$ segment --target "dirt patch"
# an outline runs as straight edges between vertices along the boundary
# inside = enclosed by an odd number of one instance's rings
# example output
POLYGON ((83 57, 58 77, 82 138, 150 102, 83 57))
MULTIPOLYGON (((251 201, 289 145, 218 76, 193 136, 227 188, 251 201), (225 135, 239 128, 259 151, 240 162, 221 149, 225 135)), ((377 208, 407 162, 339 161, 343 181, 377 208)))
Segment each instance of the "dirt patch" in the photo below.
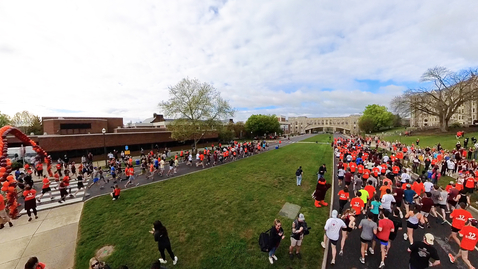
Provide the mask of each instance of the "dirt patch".
POLYGON ((248 229, 246 230, 241 233, 241 237, 244 238, 248 240, 252 238, 254 234, 254 233, 252 229, 248 229))
POLYGON ((110 256, 114 250, 114 246, 108 245, 105 246, 101 248, 96 252, 95 257, 100 261, 104 261, 110 256))

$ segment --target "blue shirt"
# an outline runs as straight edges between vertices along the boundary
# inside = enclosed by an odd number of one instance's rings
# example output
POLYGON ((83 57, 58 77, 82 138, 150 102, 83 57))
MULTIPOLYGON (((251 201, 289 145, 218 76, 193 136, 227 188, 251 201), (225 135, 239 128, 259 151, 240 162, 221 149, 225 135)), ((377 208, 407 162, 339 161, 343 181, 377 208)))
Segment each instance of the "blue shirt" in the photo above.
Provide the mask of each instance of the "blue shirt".
POLYGON ((370 210, 373 214, 378 215, 379 213, 379 207, 381 204, 381 202, 377 201, 372 201, 371 204, 373 208, 373 209, 370 210))
POLYGON ((404 200, 408 202, 408 203, 412 203, 413 202, 413 198, 416 194, 417 193, 413 190, 406 189, 405 191, 404 189, 404 200))
POLYGON ((114 166, 112 166, 111 169, 111 174, 115 174, 115 170, 116 170, 114 166))

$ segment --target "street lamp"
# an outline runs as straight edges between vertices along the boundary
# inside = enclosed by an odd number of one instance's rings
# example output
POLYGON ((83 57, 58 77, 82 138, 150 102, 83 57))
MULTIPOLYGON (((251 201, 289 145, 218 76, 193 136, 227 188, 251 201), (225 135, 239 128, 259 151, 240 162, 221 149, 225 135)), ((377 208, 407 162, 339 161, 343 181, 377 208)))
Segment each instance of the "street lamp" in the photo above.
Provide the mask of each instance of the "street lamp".
POLYGON ((106 143, 105 139, 106 129, 104 128, 103 127, 102 132, 104 140, 104 146, 105 162, 105 167, 107 166, 108 158, 107 159, 106 147, 106 143))

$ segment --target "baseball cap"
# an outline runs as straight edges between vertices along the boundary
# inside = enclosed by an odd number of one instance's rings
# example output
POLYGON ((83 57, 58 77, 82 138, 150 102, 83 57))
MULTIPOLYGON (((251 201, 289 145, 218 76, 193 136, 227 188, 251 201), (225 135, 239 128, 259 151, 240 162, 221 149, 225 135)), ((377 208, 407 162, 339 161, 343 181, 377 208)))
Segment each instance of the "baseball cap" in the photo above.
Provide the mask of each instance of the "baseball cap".
POLYGON ((304 215, 301 213, 300 213, 298 218, 300 221, 304 221, 305 219, 304 215))
POLYGON ((332 218, 337 218, 338 212, 337 210, 333 210, 331 214, 332 218))
POLYGON ((453 184, 454 182, 455 181, 450 181, 449 185, 450 184, 453 184))
POLYGON ((477 226, 478 224, 478 220, 474 218, 470 218, 469 220, 472 226, 477 226))
POLYGON ((425 237, 425 241, 430 245, 433 245, 434 243, 434 236, 432 234, 428 233, 427 233, 423 236, 425 237))

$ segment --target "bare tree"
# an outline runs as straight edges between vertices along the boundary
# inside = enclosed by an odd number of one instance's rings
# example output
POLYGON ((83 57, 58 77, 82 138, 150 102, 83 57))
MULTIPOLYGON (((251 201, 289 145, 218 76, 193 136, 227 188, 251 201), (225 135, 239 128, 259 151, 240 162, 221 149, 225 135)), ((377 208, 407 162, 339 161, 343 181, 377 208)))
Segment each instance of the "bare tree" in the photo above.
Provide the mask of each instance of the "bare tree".
POLYGON ((391 106, 394 112, 402 116, 412 115, 412 117, 421 114, 438 117, 441 131, 446 132, 448 129, 448 125, 451 118, 464 103, 474 101, 478 98, 478 78, 476 77, 477 71, 472 69, 455 72, 450 71, 444 67, 435 67, 429 69, 422 75, 421 80, 426 86, 414 89, 409 89, 400 96, 395 97, 391 102, 391 106))

